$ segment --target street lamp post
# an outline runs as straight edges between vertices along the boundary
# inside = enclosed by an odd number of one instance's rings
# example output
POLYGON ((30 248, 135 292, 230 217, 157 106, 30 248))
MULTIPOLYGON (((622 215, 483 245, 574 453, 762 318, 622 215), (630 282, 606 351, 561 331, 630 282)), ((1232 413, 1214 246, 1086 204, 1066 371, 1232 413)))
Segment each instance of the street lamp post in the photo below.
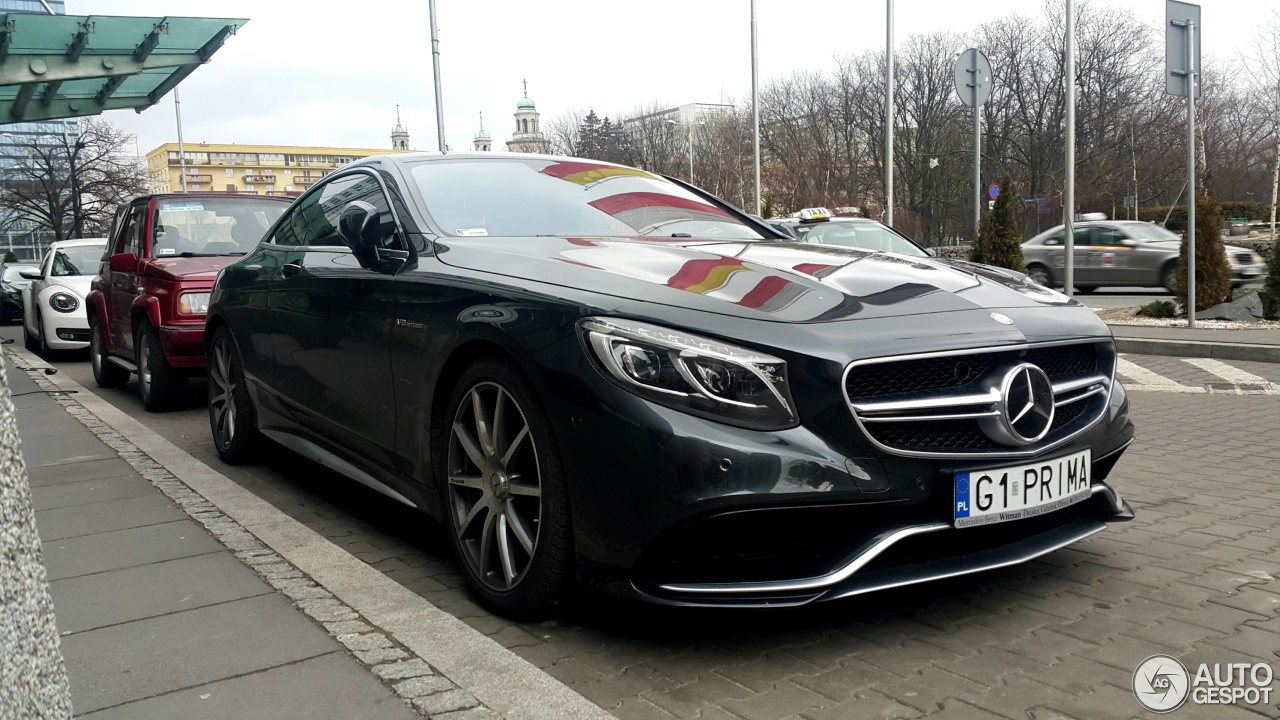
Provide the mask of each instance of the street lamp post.
POLYGON ((689 155, 689 183, 694 184, 694 158, 693 129, 694 125, 705 125, 705 121, 678 121, 671 119, 667 119, 666 122, 675 125, 684 125, 686 129, 689 155))

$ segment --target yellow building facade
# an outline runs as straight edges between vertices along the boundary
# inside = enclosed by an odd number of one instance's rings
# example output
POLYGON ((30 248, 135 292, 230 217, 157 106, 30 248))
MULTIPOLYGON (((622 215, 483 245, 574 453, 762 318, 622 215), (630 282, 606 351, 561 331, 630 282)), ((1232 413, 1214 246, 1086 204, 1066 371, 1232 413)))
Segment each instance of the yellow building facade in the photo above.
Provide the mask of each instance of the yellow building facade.
MULTIPOLYGON (((386 149, 192 143, 185 144, 186 192, 231 192, 247 194, 289 196, 298 196, 327 174, 347 164, 369 156, 405 152, 386 149)), ((150 193, 183 193, 183 170, 177 143, 166 143, 149 152, 146 157, 150 193)))

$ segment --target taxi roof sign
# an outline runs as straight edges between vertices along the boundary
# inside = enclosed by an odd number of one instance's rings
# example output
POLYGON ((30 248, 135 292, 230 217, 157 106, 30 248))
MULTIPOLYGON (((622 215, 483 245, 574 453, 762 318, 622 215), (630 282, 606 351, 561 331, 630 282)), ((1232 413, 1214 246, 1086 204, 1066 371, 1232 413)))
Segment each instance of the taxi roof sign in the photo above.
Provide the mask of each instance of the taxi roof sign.
POLYGON ((831 217, 831 211, 826 208, 819 207, 813 208, 806 208, 794 214, 793 216, 803 222, 813 222, 827 220, 831 217))

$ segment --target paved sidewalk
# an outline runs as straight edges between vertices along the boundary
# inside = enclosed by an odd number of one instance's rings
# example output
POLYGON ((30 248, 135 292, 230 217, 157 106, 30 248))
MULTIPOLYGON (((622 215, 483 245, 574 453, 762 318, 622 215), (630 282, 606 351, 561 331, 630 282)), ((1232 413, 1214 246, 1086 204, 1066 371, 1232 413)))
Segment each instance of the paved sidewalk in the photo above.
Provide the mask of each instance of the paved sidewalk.
POLYGON ((1280 362, 1280 329, 1251 329, 1231 330, 1178 327, 1160 327, 1125 325, 1110 325, 1120 351, 1130 353, 1187 357, 1204 357, 1229 360, 1280 362))
POLYGON ((342 718, 411 719, 420 716, 349 654, 346 649, 241 561, 35 383, 9 358, 9 378, 50 583, 77 716, 94 720, 164 718, 342 718))

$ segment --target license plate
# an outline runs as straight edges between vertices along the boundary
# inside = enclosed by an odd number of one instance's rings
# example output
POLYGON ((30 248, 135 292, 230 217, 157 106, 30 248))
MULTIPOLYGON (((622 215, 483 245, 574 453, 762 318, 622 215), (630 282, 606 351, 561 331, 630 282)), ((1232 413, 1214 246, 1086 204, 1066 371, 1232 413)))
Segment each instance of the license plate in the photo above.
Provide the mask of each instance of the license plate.
POLYGON ((1091 454, 1088 449, 1074 454, 1029 464, 955 474, 955 526, 960 528, 1022 519, 1055 511, 1086 499, 1091 495, 1089 475, 1091 468, 1091 454))

